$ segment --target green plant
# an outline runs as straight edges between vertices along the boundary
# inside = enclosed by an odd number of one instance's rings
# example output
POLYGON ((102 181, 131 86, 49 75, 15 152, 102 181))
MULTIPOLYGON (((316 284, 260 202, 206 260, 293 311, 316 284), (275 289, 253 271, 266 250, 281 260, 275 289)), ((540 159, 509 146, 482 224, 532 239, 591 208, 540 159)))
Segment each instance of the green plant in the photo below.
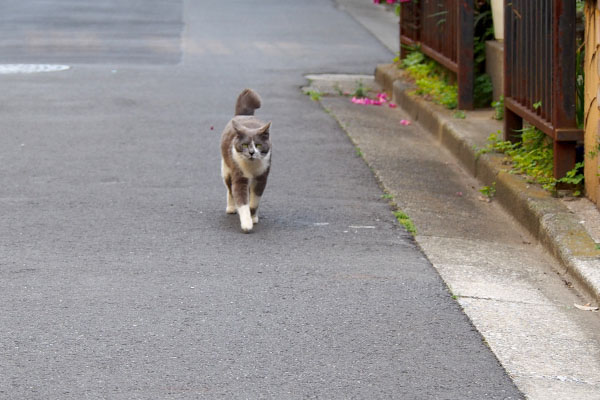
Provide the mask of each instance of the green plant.
POLYGON ((409 76, 414 80, 417 87, 416 93, 423 96, 427 99, 451 109, 457 108, 457 85, 449 83, 450 79, 447 71, 436 62, 428 58, 417 48, 415 48, 400 62, 400 67, 406 70, 409 76))
POLYGON ((588 152, 589 157, 593 158, 592 159, 596 157, 600 151, 600 143, 598 143, 595 149, 588 152))
POLYGON ((367 97, 368 93, 368 88, 365 87, 362 81, 357 81, 356 84, 357 85, 355 90, 351 95, 354 97, 359 98, 363 98, 367 97))
MULTIPOLYGON (((399 62, 400 67, 406 70, 417 86, 417 93, 434 102, 450 109, 457 108, 458 102, 456 79, 448 71, 432 60, 426 57, 418 48, 407 48, 408 52, 407 56, 399 62)), ((493 26, 489 1, 477 1, 476 6, 474 24, 474 103, 475 107, 487 107, 491 103, 493 88, 491 79, 485 72, 485 42, 493 38, 493 26)), ((441 10, 424 17, 433 19, 430 25, 440 26, 446 22, 447 10, 441 10)))
POLYGON ((474 98, 474 104, 476 108, 488 107, 492 101, 493 97, 493 85, 490 77, 487 73, 483 73, 476 76, 474 83, 474 90, 473 94, 474 98))
POLYGON ((465 111, 461 110, 456 110, 454 114, 454 118, 459 119, 464 119, 466 118, 466 114, 465 111))
POLYGON ((580 188, 583 182, 584 178, 583 170, 584 166, 584 162, 576 163, 575 167, 571 170, 566 173, 565 177, 558 179, 556 183, 563 183, 577 187, 573 192, 573 196, 581 196, 581 190, 580 188))
POLYGON ((426 56, 417 48, 413 47, 408 47, 409 53, 405 58, 401 60, 401 68, 406 68, 420 64, 421 64, 426 60, 426 56))
POLYGON ((483 187, 479 189, 479 191, 481 194, 489 199, 492 199, 495 195, 496 191, 495 184, 496 186, 496 182, 493 182, 491 186, 483 186, 483 187))
POLYGON ((321 100, 323 94, 317 90, 309 89, 311 90, 307 90, 306 93, 313 101, 317 101, 321 100))
POLYGON ((491 104, 494 109, 494 119, 499 120, 503 120, 504 116, 504 96, 500 94, 499 100, 492 102, 491 104))
POLYGON ((406 230, 414 236, 418 233, 415 226, 411 219, 403 212, 399 210, 393 212, 394 215, 400 224, 404 226, 406 230))
POLYGON ((449 109, 455 109, 458 104, 457 84, 449 84, 446 79, 442 78, 438 75, 434 73, 416 80, 417 89, 417 93, 424 96, 438 104, 442 105, 449 109))
POLYGON ((545 189, 555 193, 558 182, 575 186, 574 196, 580 194, 580 188, 583 184, 584 177, 583 172, 583 162, 577 163, 573 169, 567 173, 565 177, 559 179, 555 179, 553 173, 553 160, 554 156, 552 142, 544 133, 532 126, 527 126, 520 131, 520 137, 516 142, 504 141, 500 139, 498 134, 491 134, 488 138, 488 145, 478 151, 478 155, 493 151, 500 153, 506 154, 511 167, 510 172, 527 176, 529 182, 540 184, 545 189))
POLYGON ((357 146, 355 149, 355 154, 360 157, 362 158, 364 155, 361 149, 357 146))
POLYGON ((386 193, 381 196, 382 199, 390 200, 393 199, 393 195, 389 194, 390 193, 386 193))
POLYGON ((489 141, 491 149, 505 154, 509 157, 512 167, 512 172, 526 175, 531 178, 531 182, 536 182, 541 184, 548 189, 553 189, 555 182, 553 175, 553 149, 550 141, 544 133, 532 126, 528 126, 520 131, 520 140, 513 142, 499 140, 496 135, 490 135, 489 141))

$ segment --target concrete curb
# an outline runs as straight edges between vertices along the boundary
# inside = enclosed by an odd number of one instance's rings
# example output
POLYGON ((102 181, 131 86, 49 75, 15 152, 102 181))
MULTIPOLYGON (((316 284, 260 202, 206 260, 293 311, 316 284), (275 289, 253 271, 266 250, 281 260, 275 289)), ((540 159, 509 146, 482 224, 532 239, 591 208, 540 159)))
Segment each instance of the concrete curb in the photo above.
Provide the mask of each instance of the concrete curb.
POLYGON ((394 101, 408 113, 414 121, 418 123, 435 136, 462 164, 469 172, 486 185, 490 185, 495 182, 497 200, 510 213, 560 261, 572 278, 576 280, 580 288, 596 301, 600 303, 600 252, 592 238, 579 222, 574 214, 559 200, 537 186, 528 184, 522 177, 508 173, 502 163, 504 156, 491 153, 479 155, 477 149, 485 146, 487 135, 501 129, 501 123, 490 118, 488 112, 469 112, 467 119, 456 119, 450 111, 409 93, 415 88, 402 77, 401 72, 392 64, 378 65, 375 72, 375 78, 385 91, 392 95, 394 101), (472 114, 477 121, 470 120, 472 114))

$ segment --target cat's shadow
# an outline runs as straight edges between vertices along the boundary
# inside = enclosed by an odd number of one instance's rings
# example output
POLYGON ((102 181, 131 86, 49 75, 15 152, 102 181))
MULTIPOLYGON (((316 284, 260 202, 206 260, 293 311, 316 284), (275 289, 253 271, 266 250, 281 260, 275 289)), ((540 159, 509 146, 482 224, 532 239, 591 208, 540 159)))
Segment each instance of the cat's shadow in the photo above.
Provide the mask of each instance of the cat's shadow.
POLYGON ((220 220, 222 229, 229 232, 233 233, 237 233, 247 235, 251 235, 256 233, 260 233, 264 225, 268 225, 268 217, 261 217, 258 223, 254 225, 252 231, 245 233, 241 228, 241 224, 240 219, 237 213, 233 214, 228 214, 223 211, 220 220))
MULTIPOLYGON (((259 215, 259 222, 254 225, 253 229, 249 234, 261 233, 276 234, 291 231, 298 232, 299 230, 310 229, 321 226, 328 226, 329 222, 324 220, 323 217, 318 215, 310 210, 296 210, 292 213, 285 213, 279 212, 275 209, 270 209, 265 213, 259 215)), ((222 229, 229 232, 236 233, 245 234, 242 230, 238 214, 228 214, 222 211, 219 221, 222 229)))

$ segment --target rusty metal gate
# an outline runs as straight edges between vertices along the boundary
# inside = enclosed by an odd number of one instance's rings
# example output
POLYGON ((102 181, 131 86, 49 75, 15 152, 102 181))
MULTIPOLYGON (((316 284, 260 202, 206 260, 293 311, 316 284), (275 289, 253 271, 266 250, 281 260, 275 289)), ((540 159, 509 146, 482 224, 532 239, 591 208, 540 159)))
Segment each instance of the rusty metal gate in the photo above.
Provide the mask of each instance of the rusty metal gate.
POLYGON ((402 57, 405 52, 404 47, 419 45, 422 52, 432 58, 457 75, 458 91, 458 108, 463 109, 473 109, 474 105, 473 89, 474 85, 474 68, 473 51, 474 29, 474 11, 473 0, 421 0, 401 3, 400 24, 400 53, 402 57))
POLYGON ((575 166, 576 142, 583 139, 583 131, 577 128, 576 116, 576 9, 575 0, 505 0, 505 61, 504 65, 505 127, 505 140, 518 141, 517 132, 523 128, 523 119, 553 139, 554 145, 554 178, 561 178, 575 166))

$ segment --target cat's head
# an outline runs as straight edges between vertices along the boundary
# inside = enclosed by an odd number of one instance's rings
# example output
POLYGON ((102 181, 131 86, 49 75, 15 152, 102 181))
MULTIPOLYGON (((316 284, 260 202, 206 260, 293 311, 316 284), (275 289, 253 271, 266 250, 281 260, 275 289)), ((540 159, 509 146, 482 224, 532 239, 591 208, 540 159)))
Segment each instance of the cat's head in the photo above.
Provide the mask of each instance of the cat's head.
POLYGON ((270 133, 271 122, 257 127, 248 127, 233 119, 232 124, 235 133, 235 137, 233 142, 233 146, 236 152, 242 157, 248 160, 261 160, 269 156, 271 148, 270 133))

